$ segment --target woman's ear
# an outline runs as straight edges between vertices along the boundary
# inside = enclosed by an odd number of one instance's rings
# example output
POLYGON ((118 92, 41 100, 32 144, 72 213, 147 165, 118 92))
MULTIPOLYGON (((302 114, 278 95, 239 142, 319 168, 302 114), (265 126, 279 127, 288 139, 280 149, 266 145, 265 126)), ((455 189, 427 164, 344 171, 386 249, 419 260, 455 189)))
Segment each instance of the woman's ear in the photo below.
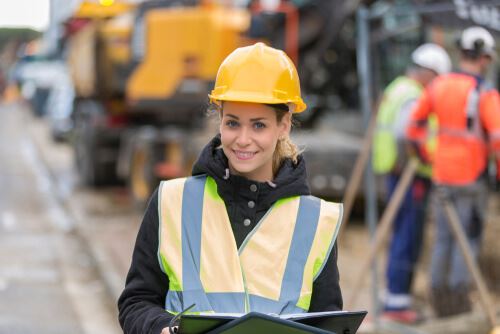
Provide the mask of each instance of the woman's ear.
POLYGON ((219 120, 219 133, 222 133, 222 124, 223 126, 222 122, 223 116, 222 107, 221 109, 217 111, 219 120))
POLYGON ((292 122, 292 118, 291 120, 292 114, 289 112, 283 116, 283 117, 280 123, 280 131, 281 129, 280 137, 287 136, 290 134, 292 122))

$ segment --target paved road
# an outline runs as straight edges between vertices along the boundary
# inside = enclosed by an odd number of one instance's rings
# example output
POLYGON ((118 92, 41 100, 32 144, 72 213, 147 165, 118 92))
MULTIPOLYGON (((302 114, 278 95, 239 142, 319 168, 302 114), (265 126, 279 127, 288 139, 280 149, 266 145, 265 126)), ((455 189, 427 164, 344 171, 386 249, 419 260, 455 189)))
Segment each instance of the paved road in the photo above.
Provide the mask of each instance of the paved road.
POLYGON ((75 230, 75 219, 60 199, 61 190, 57 186, 41 156, 37 139, 33 137, 30 127, 32 123, 31 115, 18 105, 0 105, 0 294, 0 333, 52 333, 120 333, 116 319, 115 302, 110 296, 98 273, 96 264, 86 242, 75 230))

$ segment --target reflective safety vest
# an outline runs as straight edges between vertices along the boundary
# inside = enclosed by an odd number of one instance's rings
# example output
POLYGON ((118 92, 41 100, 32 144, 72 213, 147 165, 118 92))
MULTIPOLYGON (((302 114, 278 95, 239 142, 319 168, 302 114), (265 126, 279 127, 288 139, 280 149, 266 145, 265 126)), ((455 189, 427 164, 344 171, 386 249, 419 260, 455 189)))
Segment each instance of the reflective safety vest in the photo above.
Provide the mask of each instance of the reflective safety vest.
MULTIPOLYGON (((376 123, 376 128, 374 136, 372 163, 374 172, 380 174, 385 174, 391 172, 396 166, 398 158, 398 142, 395 134, 397 129, 394 127, 402 125, 397 122, 400 112, 406 103, 417 100, 423 91, 423 87, 416 81, 406 76, 401 76, 397 78, 385 89, 383 99, 378 111, 376 123)), ((423 176, 431 177, 431 169, 429 165, 421 164, 417 172, 423 176)), ((435 146, 435 133, 434 136, 428 138, 428 148, 431 152, 435 146)), ((406 129, 400 129, 404 135, 406 129)), ((436 128, 437 123, 432 126, 436 128)))
MULTIPOLYGON (((460 186, 472 184, 480 177, 485 170, 490 149, 496 156, 497 162, 497 173, 500 167, 500 94, 495 90, 483 85, 478 85, 477 79, 470 75, 462 73, 450 73, 450 74, 438 76, 425 90, 412 114, 407 133, 408 138, 418 144, 422 143, 427 131, 427 120, 430 113, 436 114, 439 126, 437 147, 433 164, 433 181, 438 184, 460 186), (487 146, 486 138, 488 139, 490 147, 487 146)), ((500 173, 496 176, 500 179, 500 173)))
POLYGON ((331 251, 339 229, 342 215, 342 205, 324 201, 312 196, 298 196, 281 199, 274 204, 249 234, 238 250, 223 199, 218 195, 215 181, 210 177, 203 175, 161 182, 159 193, 159 212, 160 222, 158 258, 162 269, 169 277, 169 290, 166 297, 165 309, 175 315, 194 303, 195 307, 187 313, 213 312, 222 313, 246 313, 252 311, 280 314, 307 312, 310 305, 313 283, 320 274, 331 251))

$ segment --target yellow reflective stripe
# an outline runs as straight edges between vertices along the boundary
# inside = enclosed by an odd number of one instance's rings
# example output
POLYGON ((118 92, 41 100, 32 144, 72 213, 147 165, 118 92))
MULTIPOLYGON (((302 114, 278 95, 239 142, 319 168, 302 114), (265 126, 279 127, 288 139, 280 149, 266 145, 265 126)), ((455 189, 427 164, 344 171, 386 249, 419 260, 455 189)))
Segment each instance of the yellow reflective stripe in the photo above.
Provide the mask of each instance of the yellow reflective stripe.
POLYGON ((248 240, 242 251, 240 251, 240 258, 247 286, 247 292, 252 295, 260 296, 274 300, 279 300, 280 296, 282 281, 284 274, 296 221, 297 213, 299 206, 300 198, 296 197, 292 200, 287 200, 283 203, 278 203, 271 208, 267 215, 263 217, 259 223, 254 229, 255 233, 248 240))
POLYGON ((309 311, 310 303, 311 303, 312 291, 308 292, 310 293, 304 294, 301 290, 301 294, 300 298, 299 298, 296 306, 307 311, 308 309, 309 311))
POLYGON ((207 177, 204 193, 202 233, 201 245, 200 276, 203 287, 206 293, 217 292, 244 292, 244 288, 243 281, 236 243, 233 234, 224 201, 218 196, 216 183, 211 177, 207 177))
MULTIPOLYGON (((321 251, 320 255, 322 258, 321 264, 315 265, 313 273, 314 279, 318 277, 322 270, 337 237, 340 228, 343 209, 342 204, 329 202, 322 200, 321 203, 321 210, 319 219, 319 223, 315 238, 314 245, 316 245, 316 239, 320 243, 319 246, 321 251)), ((316 251, 314 246, 311 251, 316 251)))
MULTIPOLYGON (((435 114, 431 114, 428 119, 428 126, 426 130, 426 138, 423 144, 432 161, 434 158, 437 146, 438 130, 438 120, 435 114)), ((432 165, 429 163, 425 163, 421 161, 419 167, 418 165, 417 173, 421 176, 428 178, 432 177, 432 165)))
POLYGON ((312 246, 305 267, 300 297, 297 306, 305 309, 309 309, 310 301, 312 290, 313 282, 321 272, 331 251, 339 230, 342 216, 342 205, 321 200, 321 208, 318 225, 312 246))
POLYGON ((160 229, 159 238, 159 256, 161 260, 162 269, 169 277, 170 284, 169 289, 175 291, 181 291, 183 278, 182 275, 182 261, 181 228, 182 199, 184 187, 186 179, 182 178, 167 181, 163 181, 160 185, 159 212, 160 229))

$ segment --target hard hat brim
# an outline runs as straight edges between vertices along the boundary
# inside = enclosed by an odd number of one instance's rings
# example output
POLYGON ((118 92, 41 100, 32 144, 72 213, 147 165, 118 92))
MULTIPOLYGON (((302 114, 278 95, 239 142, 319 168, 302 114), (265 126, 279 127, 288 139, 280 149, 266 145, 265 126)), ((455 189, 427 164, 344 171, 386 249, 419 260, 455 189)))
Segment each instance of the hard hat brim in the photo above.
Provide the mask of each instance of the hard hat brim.
POLYGON ((221 95, 209 94, 210 102, 219 105, 221 101, 246 102, 252 103, 271 104, 293 104, 295 107, 292 113, 298 113, 302 112, 306 109, 307 105, 300 98, 293 100, 285 100, 277 98, 255 94, 250 94, 247 92, 229 92, 221 95))

